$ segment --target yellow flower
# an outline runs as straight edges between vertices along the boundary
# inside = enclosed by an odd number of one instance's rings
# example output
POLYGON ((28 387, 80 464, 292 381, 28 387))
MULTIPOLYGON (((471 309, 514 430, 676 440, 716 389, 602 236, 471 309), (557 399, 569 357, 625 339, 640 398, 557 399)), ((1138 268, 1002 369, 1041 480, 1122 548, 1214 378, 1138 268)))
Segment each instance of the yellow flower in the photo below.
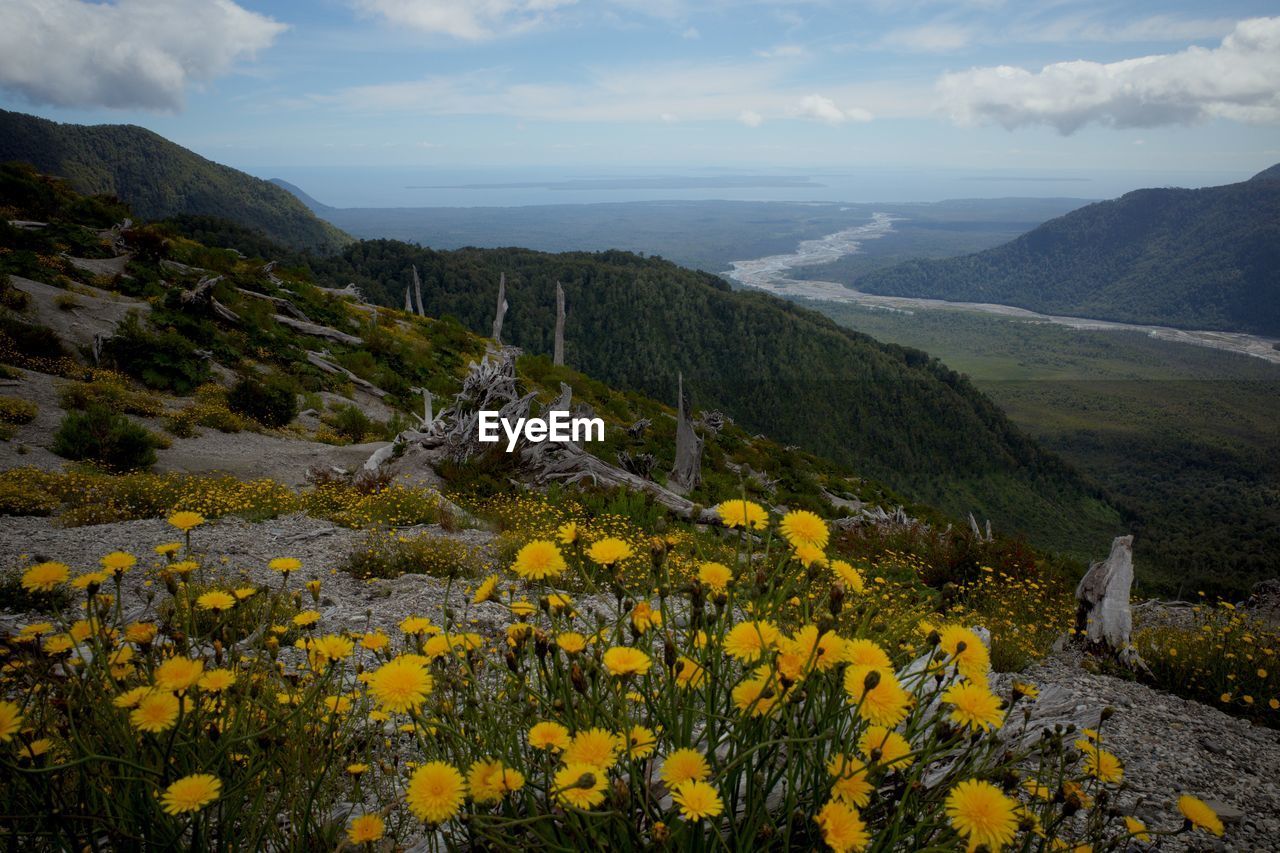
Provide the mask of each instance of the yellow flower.
POLYGON ((154 678, 156 686, 165 690, 176 692, 188 689, 197 682, 204 670, 204 663, 200 660, 195 660, 183 657, 173 657, 166 660, 155 669, 154 678))
POLYGON ((988 649, 975 632, 967 628, 957 625, 944 626, 940 633, 940 648, 945 655, 956 664, 958 670, 964 677, 974 681, 983 681, 990 668, 990 661, 988 649))
POLYGON ((519 618, 526 618, 534 614, 537 610, 536 606, 531 602, 526 599, 520 599, 511 603, 510 608, 512 614, 519 618))
POLYGON ((607 770, 616 763, 618 753, 621 748, 621 738, 603 728, 594 728, 575 734, 564 752, 563 759, 566 764, 586 765, 598 768, 602 771, 607 770))
POLYGON ((675 665, 675 681, 680 687, 697 689, 704 683, 706 674, 704 669, 692 659, 686 656, 679 656, 675 665))
POLYGON ((825 548, 829 540, 829 531, 824 521, 818 516, 809 510, 794 510, 784 515, 779 525, 782 534, 795 549, 805 545, 818 549, 825 548))
POLYGON ((176 722, 180 708, 180 702, 174 694, 161 691, 151 691, 141 698, 130 715, 130 722, 136 728, 142 731, 156 733, 170 729, 176 722))
POLYGON ((544 721, 536 724, 529 730, 528 738, 529 746, 536 749, 553 750, 563 750, 570 745, 570 737, 568 731, 563 725, 553 722, 544 721))
POLYGON ((832 789, 832 796, 858 808, 864 808, 869 802, 873 787, 868 778, 867 765, 857 758, 837 753, 827 762, 827 770, 835 779, 832 789))
POLYGON ((645 653, 633 648, 624 646, 618 646, 608 649, 603 656, 603 663, 612 675, 619 677, 647 673, 651 666, 651 660, 645 653))
POLYGON ((203 674, 197 683, 203 690, 216 693, 225 691, 235 684, 236 676, 233 671, 226 669, 212 669, 203 674))
POLYGON ((701 781, 686 781, 675 786, 672 793, 673 804, 679 806, 682 816, 687 820, 698 821, 704 818, 719 816, 723 810, 723 804, 717 791, 710 785, 701 781))
POLYGON ((257 590, 253 587, 246 586, 237 588, 233 591, 233 593, 238 601, 244 601, 256 594, 257 590))
POLYGON ((390 639, 386 634, 379 630, 379 631, 365 633, 360 640, 360 645, 367 650, 376 652, 388 647, 390 643, 390 639))
POLYGON ((342 635, 329 634, 312 642, 309 648, 314 664, 318 667, 328 663, 340 661, 351 655, 354 650, 354 645, 353 641, 342 635))
POLYGON ((299 570, 301 567, 301 561, 295 558, 287 557, 280 557, 269 560, 268 567, 270 570, 278 572, 286 576, 292 572, 299 570))
POLYGON ((569 522, 559 526, 557 530, 557 538, 562 545, 571 545, 578 541, 580 537, 580 531, 576 522, 569 522))
POLYGON ((648 601, 640 601, 633 609, 631 616, 631 622, 637 634, 642 635, 652 628, 662 626, 662 617, 660 612, 653 610, 648 601))
POLYGON ((608 537, 595 542, 588 548, 587 555, 594 562, 602 566, 609 567, 632 556, 634 552, 630 545, 618 538, 608 537))
POLYGON ((1015 697, 1023 696, 1033 700, 1039 697, 1039 691, 1037 687, 1031 683, 1019 681, 1014 681, 1012 687, 1013 693, 1015 697))
POLYGON ((830 568, 844 586, 846 590, 861 594, 865 592, 865 582, 861 574, 849 563, 841 560, 833 560, 830 564, 830 568))
POLYGON ((499 760, 481 760, 473 763, 469 771, 467 782, 470 793, 474 801, 479 804, 486 804, 500 801, 505 794, 521 789, 525 782, 523 774, 506 767, 499 760))
POLYGON ((408 616, 399 625, 400 630, 407 635, 419 635, 427 633, 438 633, 439 630, 428 618, 419 616, 408 616))
POLYGON ((205 518, 198 513, 187 511, 179 511, 170 516, 168 520, 169 524, 181 531, 186 532, 206 522, 205 518))
POLYGON ((715 511, 719 516, 726 527, 733 528, 743 527, 758 530, 764 530, 768 524, 768 517, 764 509, 757 504, 752 502, 738 499, 726 501, 715 507, 715 511))
POLYGON ((722 592, 733 579, 733 574, 727 566, 716 562, 705 562, 700 564, 698 573, 699 581, 714 592, 722 592))
POLYGON ((566 570, 567 565, 556 543, 544 540, 535 540, 523 546, 517 554, 512 569, 522 578, 528 580, 539 580, 557 577, 566 570))
POLYGON ((725 636, 723 646, 726 653, 743 662, 750 663, 760 658, 765 652, 774 647, 780 635, 776 626, 767 621, 747 621, 735 625, 725 636))
POLYGON ((375 842, 383 838, 385 831, 385 823, 382 817, 376 814, 365 814, 354 818, 348 828, 347 833, 348 840, 353 844, 362 844, 375 842))
POLYGON ((824 841, 836 853, 848 853, 865 850, 871 840, 866 827, 857 810, 838 800, 833 800, 826 803, 816 816, 815 821, 822 831, 824 841))
POLYGON ((231 609, 236 604, 236 600, 234 596, 223 591, 211 591, 203 594, 198 597, 196 603, 198 608, 217 612, 231 609))
POLYGON ((907 716, 912 698, 901 686, 891 669, 857 665, 846 668, 844 679, 845 690, 849 695, 851 704, 857 704, 859 715, 870 722, 881 726, 894 726, 907 716))
POLYGON ((182 549, 182 544, 178 542, 171 542, 158 545, 154 548, 154 552, 160 556, 169 557, 174 555, 182 549))
POLYGON ((573 601, 569 596, 562 593, 554 593, 547 595, 545 599, 550 610, 554 613, 560 613, 565 611, 572 607, 573 601))
POLYGON ((655 733, 650 729, 641 725, 634 725, 629 732, 626 739, 626 755, 632 759, 643 759, 653 752, 657 743, 655 733))
POLYGON ((0 700, 0 742, 8 742, 19 729, 23 719, 19 706, 13 702, 0 700))
POLYGON ((568 654, 575 655, 582 652, 585 648, 586 644, 586 640, 580 633, 572 632, 564 632, 556 636, 556 642, 559 647, 568 654))
POLYGON ((673 751, 666 758, 659 776, 669 789, 673 789, 677 786, 688 781, 704 781, 710 776, 710 768, 706 759, 699 751, 689 748, 681 748, 673 751))
POLYGON ((218 798, 221 790, 221 781, 211 774, 194 774, 179 779, 168 786, 161 799, 164 811, 170 815, 196 812, 218 798))
POLYGON ((143 685, 131 689, 120 695, 115 697, 112 701, 113 705, 118 708, 132 708, 136 706, 142 698, 149 694, 154 688, 148 685, 143 685))
POLYGON ((449 764, 439 761, 431 761, 417 768, 410 778, 405 795, 410 811, 420 820, 433 824, 440 824, 454 817, 462 805, 465 792, 465 783, 459 771, 449 764))
POLYGON ((44 562, 35 565, 25 571, 21 580, 22 587, 29 592, 50 592, 68 580, 70 575, 70 570, 67 565, 55 562, 44 562))
POLYGON ((859 750, 870 763, 901 769, 910 766, 915 760, 911 754, 911 745, 901 734, 878 725, 869 725, 859 740, 859 750))
POLYGON ((884 649, 872 640, 858 638, 851 640, 847 640, 844 645, 844 660, 851 665, 860 665, 881 668, 892 668, 892 662, 884 649))
POLYGON ((415 709, 423 703, 434 687, 434 680, 421 661, 403 656, 394 659, 368 675, 367 683, 369 691, 384 710, 403 713, 415 709))
POLYGON ((169 564, 166 568, 167 571, 181 576, 188 574, 198 568, 198 563, 192 560, 179 561, 169 564))
POLYGON ((743 681, 733 688, 731 696, 736 708, 743 713, 749 713, 753 716, 763 716, 771 713, 782 700, 784 695, 780 685, 767 666, 758 668, 752 678, 743 681))
POLYGON ((1151 839, 1144 822, 1134 817, 1126 816, 1123 819, 1127 830, 1132 837, 1142 843, 1149 843, 1151 839))
MULTIPOLYGON (((1123 780, 1123 765, 1117 756, 1099 747, 1095 744, 1088 744, 1087 748, 1083 749, 1085 772, 1104 783, 1117 784, 1123 780)), ((1078 742, 1076 747, 1080 747, 1082 742, 1078 742)))
POLYGON ((315 625, 321 619, 321 615, 318 611, 312 610, 306 610, 300 612, 292 618, 293 625, 304 628, 309 628, 315 625))
POLYGON ((999 853, 1005 844, 1012 842, 1016 834, 1018 823, 1015 811, 1015 803, 991 783, 971 778, 961 782, 952 789, 946 800, 946 811, 951 824, 967 841, 971 850, 983 845, 993 853, 999 853))
POLYGON ((118 573, 122 573, 135 565, 137 561, 135 556, 126 552, 121 552, 117 551, 104 556, 100 560, 101 565, 108 571, 118 573))
POLYGON ((1224 826, 1215 811, 1203 801, 1193 796, 1184 794, 1179 797, 1178 808, 1190 825, 1204 830, 1220 837, 1224 834, 1224 826))
POLYGON ((472 600, 473 604, 479 604, 489 601, 493 596, 500 579, 497 575, 491 575, 483 581, 474 594, 472 600))
POLYGON ((961 727, 976 730, 990 730, 1001 727, 1005 715, 1001 708, 1002 700, 990 692, 986 686, 965 680, 955 683, 945 690, 941 697, 942 701, 954 706, 949 718, 961 727))
POLYGON ((556 772, 554 779, 554 795, 560 802, 581 809, 590 809, 604 801, 606 778, 603 769, 587 764, 571 763, 556 772))

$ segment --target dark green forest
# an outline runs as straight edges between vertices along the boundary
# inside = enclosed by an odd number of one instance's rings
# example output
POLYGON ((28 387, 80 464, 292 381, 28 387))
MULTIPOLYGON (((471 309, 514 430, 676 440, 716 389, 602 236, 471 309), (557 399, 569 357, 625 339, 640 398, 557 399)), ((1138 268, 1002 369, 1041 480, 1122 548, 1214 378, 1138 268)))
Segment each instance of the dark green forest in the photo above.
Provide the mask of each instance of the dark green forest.
POLYGON ((1142 189, 1117 199, 1093 204, 1050 221, 1003 246, 958 258, 912 261, 868 273, 848 282, 869 293, 1009 304, 1041 312, 1180 327, 1280 335, 1280 177, 1274 167, 1242 183, 1202 189, 1142 189))
POLYGON ((336 287, 354 281, 372 301, 400 307, 415 264, 421 277, 427 315, 452 316, 477 333, 490 332, 500 273, 506 273, 509 308, 502 337, 533 354, 549 354, 552 348, 555 282, 562 281, 568 298, 567 363, 599 380, 666 400, 673 400, 681 372, 698 408, 723 410, 745 427, 833 458, 918 499, 960 516, 972 511, 1007 530, 1020 532, 1063 551, 1114 530, 1117 517, 1105 501, 1058 458, 1041 450, 965 379, 921 351, 882 343, 839 327, 819 314, 761 293, 734 292, 718 277, 624 252, 547 254, 523 249, 435 251, 396 241, 377 240, 355 243, 338 256, 311 259, 316 276, 336 287))
POLYGON ((128 203, 138 218, 157 219, 183 214, 222 216, 259 231, 284 246, 319 251, 332 251, 351 239, 335 227, 319 219, 291 194, 276 185, 206 159, 141 127, 125 125, 84 126, 58 123, 19 113, 0 110, 0 162, 19 161, 34 165, 40 172, 65 178, 82 193, 114 195, 128 203))

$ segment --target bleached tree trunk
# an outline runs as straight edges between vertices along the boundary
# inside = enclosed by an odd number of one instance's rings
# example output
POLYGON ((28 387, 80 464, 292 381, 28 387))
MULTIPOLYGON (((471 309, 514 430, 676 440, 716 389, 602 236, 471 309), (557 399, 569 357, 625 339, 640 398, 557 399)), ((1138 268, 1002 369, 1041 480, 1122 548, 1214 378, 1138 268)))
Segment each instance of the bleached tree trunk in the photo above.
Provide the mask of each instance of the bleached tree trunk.
POLYGON ((420 316, 425 316, 425 312, 422 294, 421 282, 415 265, 411 265, 414 291, 416 299, 417 314, 420 316))
POLYGON ((496 307, 495 317, 492 329, 491 337, 495 343, 501 345, 501 334, 504 317, 508 306, 505 297, 505 272, 500 275, 500 281, 496 307))
POLYGON ((405 290, 404 309, 405 312, 411 314, 415 313, 411 293, 411 286, 407 285, 405 290))
POLYGON ((681 373, 679 380, 675 461, 669 482, 676 490, 686 492, 693 490, 701 484, 701 457, 703 449, 703 439, 698 436, 694 428, 691 416, 687 409, 681 373))
POLYGON ((564 328, 566 316, 565 305, 565 295, 561 283, 557 281, 556 286, 556 308, 557 312, 554 337, 554 346, 553 365, 564 366, 564 328))
POLYGON ((1076 628, 1085 635, 1090 644, 1104 646, 1129 665, 1140 665, 1140 659, 1131 643, 1132 617, 1130 597, 1133 580, 1132 548, 1133 536, 1115 537, 1109 556, 1105 561, 1093 564, 1078 585, 1075 594, 1078 604, 1076 628))

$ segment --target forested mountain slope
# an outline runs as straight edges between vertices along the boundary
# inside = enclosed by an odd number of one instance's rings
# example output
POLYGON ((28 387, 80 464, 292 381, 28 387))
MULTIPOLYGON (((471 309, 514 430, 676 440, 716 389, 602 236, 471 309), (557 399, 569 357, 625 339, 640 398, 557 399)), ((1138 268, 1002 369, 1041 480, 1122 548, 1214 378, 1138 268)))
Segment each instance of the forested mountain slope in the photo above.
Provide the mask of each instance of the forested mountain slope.
POLYGON ((674 397, 678 373, 683 375, 698 408, 720 408, 744 426, 828 456, 954 514, 975 513, 1057 547, 1079 546, 1083 537, 1104 536, 1115 522, 1114 512, 1056 457, 1041 450, 965 379, 919 351, 888 345, 843 329, 818 314, 760 293, 734 292, 717 277, 624 252, 548 254, 520 249, 433 251, 401 242, 380 240, 355 243, 338 256, 313 262, 317 275, 338 286, 353 280, 371 299, 400 307, 415 264, 422 279, 426 313, 457 318, 474 331, 487 333, 492 322, 500 273, 506 274, 509 309, 502 337, 532 353, 551 353, 557 280, 565 286, 568 304, 567 363, 598 379, 666 400, 674 397))
POLYGON ((1242 183, 1193 190, 1165 188, 1136 190, 1118 199, 1093 204, 1050 221, 1003 246, 953 259, 911 261, 858 278, 856 288, 871 293, 1001 303, 1043 312, 1191 328, 1237 331, 1280 336, 1280 166, 1275 166, 1242 183))
POLYGON ((280 244, 301 249, 332 251, 350 239, 340 230, 321 220, 289 192, 269 182, 206 159, 144 128, 128 125, 83 126, 57 123, 25 114, 0 110, 0 162, 19 161, 31 164, 44 173, 66 177, 80 192, 112 194, 127 202, 139 218, 156 219, 182 214, 213 215, 230 219, 262 233, 280 244))

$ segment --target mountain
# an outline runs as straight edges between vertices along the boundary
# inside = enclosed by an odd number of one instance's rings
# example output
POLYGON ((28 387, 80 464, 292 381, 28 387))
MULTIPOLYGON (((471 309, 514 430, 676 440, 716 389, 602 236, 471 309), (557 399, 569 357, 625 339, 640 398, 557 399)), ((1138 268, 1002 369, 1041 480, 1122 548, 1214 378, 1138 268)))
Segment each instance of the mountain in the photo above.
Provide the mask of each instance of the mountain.
POLYGON ((139 217, 155 220, 177 215, 210 215, 229 219, 258 231, 284 246, 321 252, 334 250, 351 239, 332 225, 319 219, 290 193, 271 183, 206 159, 146 129, 130 125, 85 125, 61 124, 25 114, 0 110, 0 162, 19 161, 31 164, 41 172, 66 177, 81 193, 112 194, 127 202, 139 217))
POLYGON ((279 178, 271 178, 268 182, 285 190, 295 197, 314 213, 321 215, 334 211, 336 209, 318 201, 300 188, 289 182, 279 178))
POLYGON ((1000 303, 1048 313, 1181 327, 1280 335, 1280 168, 1279 164, 1242 183, 1199 189, 1142 189, 1116 199, 1092 204, 1050 221, 1005 245, 955 259, 910 261, 856 278, 857 289, 870 293, 1000 303))
POLYGON ((566 363, 598 380, 659 399, 672 400, 681 374, 699 409, 720 409, 743 427, 827 457, 959 518, 972 511, 1006 531, 1018 531, 1063 550, 1112 531, 1116 513, 1058 458, 1041 450, 965 379, 922 352, 884 344, 842 328, 817 313, 758 292, 735 292, 715 276, 625 252, 548 254, 524 249, 434 251, 398 241, 376 240, 355 243, 340 254, 311 262, 317 277, 335 287, 352 281, 374 302, 401 307, 414 265, 422 278, 426 314, 456 318, 476 333, 490 331, 500 274, 506 274, 507 314, 502 338, 532 354, 551 354, 557 280, 567 293, 566 363))

